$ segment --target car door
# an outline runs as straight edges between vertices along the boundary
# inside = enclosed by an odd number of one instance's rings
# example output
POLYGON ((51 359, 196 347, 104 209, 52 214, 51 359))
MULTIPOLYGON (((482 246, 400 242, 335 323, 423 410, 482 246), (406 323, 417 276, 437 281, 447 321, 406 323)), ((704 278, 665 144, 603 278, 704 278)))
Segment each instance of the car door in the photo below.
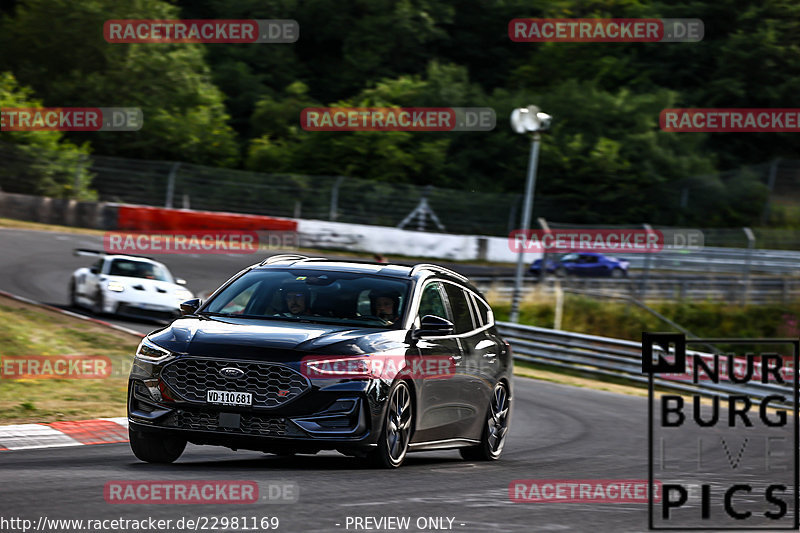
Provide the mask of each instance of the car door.
MULTIPOLYGON (((423 375, 414 381, 418 389, 419 402, 417 406, 418 422, 412 442, 423 442, 443 440, 460 436, 465 428, 465 420, 469 414, 464 407, 458 380, 448 377, 430 377, 423 375)), ((423 365, 429 361, 440 361, 446 358, 452 358, 457 368, 463 359, 458 338, 453 335, 443 336, 421 337, 416 342, 416 349, 423 365)), ((433 315, 453 321, 442 281, 427 281, 421 290, 416 322, 418 327, 422 316, 433 315)), ((454 374, 459 371, 455 369, 454 374)))
POLYGON ((587 255, 586 258, 587 271, 587 275, 596 276, 604 275, 606 268, 605 264, 601 261, 599 256, 595 255, 587 255))
POLYGON ((490 376, 494 373, 491 369, 497 367, 497 351, 495 343, 488 337, 474 309, 471 292, 454 283, 445 283, 445 287, 463 357, 457 366, 454 378, 458 386, 461 402, 469 411, 469 418, 462 430, 462 437, 478 438, 484 424, 484 417, 494 382, 490 376))
POLYGON ((592 256, 584 254, 579 254, 577 258, 575 263, 574 270, 577 275, 584 276, 591 276, 593 268, 597 265, 592 264, 592 259, 597 259, 592 256))

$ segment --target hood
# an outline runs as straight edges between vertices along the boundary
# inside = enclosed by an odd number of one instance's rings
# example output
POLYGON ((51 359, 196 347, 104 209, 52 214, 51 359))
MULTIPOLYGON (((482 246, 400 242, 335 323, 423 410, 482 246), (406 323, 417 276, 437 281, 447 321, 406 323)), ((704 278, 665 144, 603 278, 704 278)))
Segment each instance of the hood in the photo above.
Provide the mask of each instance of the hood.
POLYGON ((125 285, 126 289, 129 288, 141 290, 155 290, 159 289, 171 292, 173 292, 179 289, 185 289, 185 287, 171 282, 144 278, 138 278, 126 276, 121 276, 107 275, 107 274, 102 277, 101 281, 107 282, 112 281, 125 285))
POLYGON ((152 333, 148 336, 153 342, 171 351, 201 357, 262 359, 279 362, 296 360, 298 353, 321 353, 327 355, 364 354, 385 349, 387 337, 400 344, 405 337, 405 332, 400 330, 388 330, 298 322, 221 317, 180 318, 164 329, 152 333))

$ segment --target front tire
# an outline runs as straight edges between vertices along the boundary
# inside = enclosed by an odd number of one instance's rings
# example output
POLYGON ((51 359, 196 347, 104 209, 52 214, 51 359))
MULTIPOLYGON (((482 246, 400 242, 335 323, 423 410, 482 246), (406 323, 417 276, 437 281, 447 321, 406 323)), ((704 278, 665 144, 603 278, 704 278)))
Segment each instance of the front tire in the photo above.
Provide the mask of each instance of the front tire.
POLYGON ((103 311, 104 305, 104 299, 102 291, 98 290, 95 296, 94 300, 94 304, 92 308, 93 314, 100 316, 105 312, 103 311))
POLYGON ((622 278, 627 276, 627 272, 626 272, 619 268, 614 268, 611 272, 611 277, 615 279, 622 279, 622 278))
POLYGON ((371 451, 368 457, 369 462, 376 468, 396 468, 401 466, 407 454, 413 426, 413 407, 411 399, 411 391, 407 383, 399 380, 390 391, 386 415, 378 442, 377 449, 371 451))
POLYGON ((75 279, 71 279, 69 287, 69 303, 71 308, 78 308, 77 300, 75 283, 75 279))
POLYGON ((153 433, 142 432, 129 428, 129 432, 130 446, 135 456, 142 461, 150 463, 163 464, 168 464, 173 462, 179 458, 184 451, 187 441, 179 438, 153 433))
POLYGON ((462 459, 474 461, 491 461, 499 459, 502 453, 510 421, 511 399, 508 388, 505 383, 500 382, 496 385, 491 398, 486 421, 480 444, 459 449, 462 459))

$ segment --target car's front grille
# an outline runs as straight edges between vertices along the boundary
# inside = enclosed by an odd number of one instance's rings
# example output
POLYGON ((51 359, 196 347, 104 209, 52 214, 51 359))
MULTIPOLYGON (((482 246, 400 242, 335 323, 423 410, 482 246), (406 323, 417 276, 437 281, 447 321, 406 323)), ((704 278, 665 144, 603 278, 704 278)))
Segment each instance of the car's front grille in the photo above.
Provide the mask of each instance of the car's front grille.
POLYGON ((308 380, 298 372, 280 364, 251 361, 235 361, 188 357, 178 359, 168 364, 163 368, 161 376, 165 383, 184 400, 197 403, 206 403, 207 390, 216 390, 239 392, 250 392, 253 396, 252 406, 270 408, 282 405, 301 395, 311 387, 308 380), (223 376, 220 371, 227 368, 236 368, 244 374, 237 379, 223 376))
POLYGON ((269 417, 247 414, 242 414, 239 427, 235 428, 229 427, 220 427, 218 423, 219 412, 191 411, 182 410, 170 414, 162 423, 166 426, 189 430, 211 431, 224 433, 266 436, 286 436, 286 420, 282 418, 269 417))

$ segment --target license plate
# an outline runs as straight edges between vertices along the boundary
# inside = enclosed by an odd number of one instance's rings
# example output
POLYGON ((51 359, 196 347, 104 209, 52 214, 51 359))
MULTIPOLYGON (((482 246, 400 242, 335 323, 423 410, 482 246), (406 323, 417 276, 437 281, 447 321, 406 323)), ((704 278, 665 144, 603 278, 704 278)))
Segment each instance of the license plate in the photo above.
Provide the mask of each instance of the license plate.
POLYGON ((237 392, 214 390, 207 390, 207 403, 222 405, 237 406, 252 406, 252 394, 244 392, 237 392))

